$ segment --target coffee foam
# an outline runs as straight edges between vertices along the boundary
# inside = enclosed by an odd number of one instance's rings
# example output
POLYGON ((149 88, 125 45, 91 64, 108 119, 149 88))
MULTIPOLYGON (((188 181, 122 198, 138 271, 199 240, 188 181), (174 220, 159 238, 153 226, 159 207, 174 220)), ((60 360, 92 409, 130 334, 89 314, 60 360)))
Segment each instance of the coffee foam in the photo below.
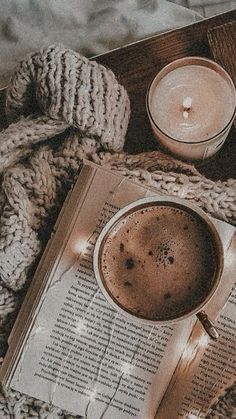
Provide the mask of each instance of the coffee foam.
POLYGON ((151 205, 131 213, 116 223, 107 236, 102 246, 101 263, 101 268, 105 285, 112 298, 123 308, 138 316, 154 320, 159 320, 178 317, 190 311, 201 303, 209 292, 214 281, 214 275, 217 265, 215 247, 207 226, 199 217, 176 207, 160 205, 151 205))

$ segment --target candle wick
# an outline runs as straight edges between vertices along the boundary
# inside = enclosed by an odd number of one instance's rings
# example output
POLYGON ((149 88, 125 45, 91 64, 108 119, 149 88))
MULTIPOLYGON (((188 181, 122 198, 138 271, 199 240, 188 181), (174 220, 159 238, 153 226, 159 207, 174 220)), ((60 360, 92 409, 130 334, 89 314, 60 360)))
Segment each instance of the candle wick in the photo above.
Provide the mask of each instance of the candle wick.
POLYGON ((189 115, 189 113, 191 110, 192 102, 192 98, 187 96, 188 97, 184 97, 183 102, 183 117, 184 119, 188 119, 189 115))

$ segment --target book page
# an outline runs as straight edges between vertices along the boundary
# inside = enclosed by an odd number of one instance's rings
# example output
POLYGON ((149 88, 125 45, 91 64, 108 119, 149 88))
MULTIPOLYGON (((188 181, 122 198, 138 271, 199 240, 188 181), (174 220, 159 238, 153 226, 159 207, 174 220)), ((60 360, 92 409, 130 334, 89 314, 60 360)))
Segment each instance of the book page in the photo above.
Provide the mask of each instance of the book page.
POLYGON ((10 386, 14 389, 51 403, 73 413, 92 419, 104 419, 117 418, 121 419, 138 418, 153 419, 158 405, 164 394, 191 332, 194 319, 188 319, 176 325, 160 326, 151 326, 132 321, 119 313, 108 304, 98 286, 93 273, 92 255, 96 239, 103 226, 118 209, 132 201, 153 193, 115 174, 98 168, 94 171, 91 184, 60 259, 52 269, 53 275, 49 276, 48 283, 34 316, 32 328, 25 342, 23 351, 11 379, 10 386))
POLYGON ((190 392, 183 399, 178 413, 178 417, 183 417, 192 418, 190 417, 204 418, 210 406, 216 398, 222 393, 225 388, 230 386, 236 378, 236 321, 235 317, 236 299, 236 283, 227 304, 218 319, 217 324, 220 334, 220 338, 215 342, 209 342, 200 361, 192 382, 192 387, 190 392))
POLYGON ((167 418, 172 419, 181 418, 188 419, 205 418, 209 408, 224 391, 236 378, 236 286, 235 282, 236 262, 236 237, 235 228, 224 223, 220 223, 218 228, 221 232, 223 238, 225 262, 225 267, 220 285, 218 291, 205 310, 214 321, 219 333, 219 339, 216 341, 211 340, 206 334, 199 323, 196 324, 173 377, 156 415, 156 419, 163 419, 167 418), (229 234, 231 228, 231 234, 226 235, 227 228, 229 234))

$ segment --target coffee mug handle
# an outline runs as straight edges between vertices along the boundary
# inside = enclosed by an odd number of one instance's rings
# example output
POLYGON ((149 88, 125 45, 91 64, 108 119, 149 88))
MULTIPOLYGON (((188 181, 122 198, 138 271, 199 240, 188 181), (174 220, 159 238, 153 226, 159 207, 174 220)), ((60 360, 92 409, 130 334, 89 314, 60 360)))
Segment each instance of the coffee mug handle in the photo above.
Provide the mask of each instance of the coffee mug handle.
POLYGON ((214 340, 216 340, 219 338, 219 334, 217 330, 217 329, 204 311, 201 311, 196 314, 199 320, 203 326, 208 335, 214 340))

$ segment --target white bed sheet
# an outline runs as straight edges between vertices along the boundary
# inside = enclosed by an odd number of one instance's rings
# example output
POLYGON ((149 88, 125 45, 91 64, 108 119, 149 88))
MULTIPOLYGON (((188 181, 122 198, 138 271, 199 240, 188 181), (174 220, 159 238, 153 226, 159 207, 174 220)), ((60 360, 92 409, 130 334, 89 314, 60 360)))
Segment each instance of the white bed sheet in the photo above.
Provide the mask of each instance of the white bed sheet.
POLYGON ((19 59, 23 58, 26 53, 55 42, 61 42, 66 46, 89 56, 93 56, 152 35, 178 27, 185 26, 201 19, 201 16, 193 11, 164 0, 0 0, 0 88, 6 86, 13 71, 19 59))

